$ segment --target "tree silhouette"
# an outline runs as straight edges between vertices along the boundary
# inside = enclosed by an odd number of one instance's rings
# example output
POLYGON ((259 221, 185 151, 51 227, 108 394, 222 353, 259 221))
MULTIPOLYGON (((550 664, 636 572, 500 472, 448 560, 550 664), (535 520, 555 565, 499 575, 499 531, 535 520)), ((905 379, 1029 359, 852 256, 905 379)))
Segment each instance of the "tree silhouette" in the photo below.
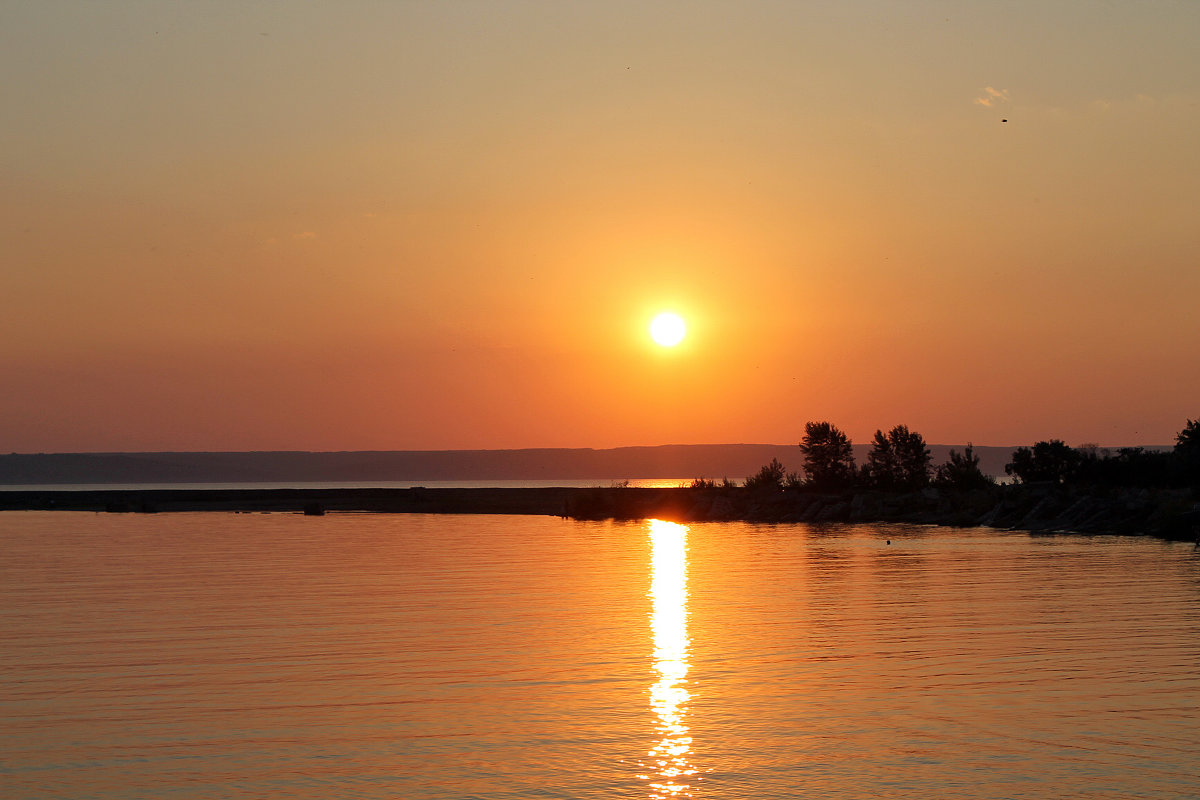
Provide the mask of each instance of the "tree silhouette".
POLYGON ((1177 435, 1174 450, 1177 454, 1187 457, 1195 458, 1200 455, 1200 419, 1194 420, 1188 419, 1186 425, 1177 435))
POLYGON ((1188 419, 1184 428, 1177 434, 1174 449, 1174 454, 1178 469, 1185 480, 1200 485, 1200 419, 1194 420, 1188 419))
POLYGON ((899 471, 898 460, 891 443, 881 430, 877 430, 874 435, 871 447, 867 457, 867 463, 862 466, 862 476, 866 484, 874 488, 891 489, 895 487, 899 471))
POLYGON ((783 488, 786 476, 785 468, 778 460, 773 458, 770 464, 763 466, 756 475, 747 478, 744 485, 747 489, 758 490, 779 490, 783 488))
POLYGON ((867 463, 863 468, 863 477, 868 484, 876 488, 911 490, 918 489, 928 484, 930 475, 930 453, 922 436, 903 425, 898 425, 885 434, 879 429, 875 433, 867 463))
POLYGON ((938 467, 933 481, 938 485, 949 489, 964 490, 980 489, 995 485, 993 479, 982 472, 979 466, 980 460, 974 453, 973 444, 968 443, 963 454, 951 449, 949 453, 949 460, 938 467))
POLYGON ((828 422, 807 422, 804 435, 799 445, 804 457, 803 467, 807 477, 807 484, 820 489, 840 489, 853 484, 855 476, 855 466, 851 441, 844 433, 828 422))
POLYGON ((1091 453, 1082 447, 1076 449, 1080 454, 1080 461, 1070 477, 1074 483, 1092 487, 1144 486, 1144 487, 1173 485, 1179 482, 1176 466, 1177 456, 1172 452, 1148 451, 1142 447, 1120 448, 1115 454, 1106 449, 1091 453))
POLYGON ((1059 439, 1037 442, 1032 448, 1020 447, 1014 452, 1012 461, 1005 466, 1005 472, 1023 482, 1044 482, 1065 483, 1072 480, 1082 459, 1080 454, 1059 439))

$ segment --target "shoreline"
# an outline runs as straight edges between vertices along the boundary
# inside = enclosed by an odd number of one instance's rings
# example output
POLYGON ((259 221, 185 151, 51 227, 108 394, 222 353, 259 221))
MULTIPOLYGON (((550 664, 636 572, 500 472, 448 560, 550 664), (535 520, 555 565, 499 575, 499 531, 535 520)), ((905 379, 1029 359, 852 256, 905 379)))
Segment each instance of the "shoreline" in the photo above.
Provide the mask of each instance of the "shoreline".
POLYGON ((1177 541, 1194 541, 1200 533, 1200 504, 1193 489, 1127 489, 1085 492, 1047 484, 1022 484, 987 488, 971 492, 951 492, 930 487, 918 492, 894 493, 861 490, 834 494, 795 491, 756 492, 742 488, 529 487, 525 488, 363 488, 78 490, 0 491, 0 510, 60 510, 116 513, 227 512, 286 512, 319 515, 330 512, 540 515, 592 520, 659 518, 682 522, 735 521, 772 523, 893 522, 964 527, 982 526, 1050 533, 1147 535, 1177 541))
POLYGON ((184 489, 38 490, 0 491, 0 510, 62 510, 122 513, 196 512, 200 511, 283 512, 353 511, 387 513, 451 513, 486 514, 561 515, 570 495, 582 490, 570 487, 496 488, 415 488, 390 488, 184 489))

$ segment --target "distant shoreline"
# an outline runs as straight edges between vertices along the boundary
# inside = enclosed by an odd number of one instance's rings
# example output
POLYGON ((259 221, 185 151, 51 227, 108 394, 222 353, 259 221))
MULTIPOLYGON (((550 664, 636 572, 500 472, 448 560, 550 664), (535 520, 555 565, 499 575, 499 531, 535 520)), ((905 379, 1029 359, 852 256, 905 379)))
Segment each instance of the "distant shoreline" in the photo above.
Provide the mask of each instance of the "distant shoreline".
MULTIPOLYGON (((791 470, 799 469, 804 458, 797 444, 670 445, 603 449, 573 448, 547 448, 500 450, 317 452, 185 452, 0 454, 0 491, 5 486, 108 484, 184 484, 424 482, 461 481, 589 481, 605 484, 630 478, 652 479, 697 478, 743 480, 776 458, 791 470)), ((975 447, 983 473, 1001 477, 1015 447, 975 447)), ((932 463, 941 463, 957 445, 930 445, 932 463)), ((856 459, 865 460, 869 445, 855 445, 856 459)))
POLYGON ((762 493, 744 489, 644 488, 611 487, 296 489, 23 491, 0 491, 0 510, 51 510, 120 513, 217 512, 264 512, 320 515, 331 512, 546 515, 592 520, 661 518, 684 522, 739 521, 772 523, 893 522, 966 527, 983 526, 1039 532, 1144 535, 1179 541, 1194 541, 1200 531, 1200 511, 1191 490, 1129 490, 1099 495, 1083 494, 1058 486, 1027 484, 960 493, 931 489, 910 493, 857 491, 834 494, 788 491, 762 493))

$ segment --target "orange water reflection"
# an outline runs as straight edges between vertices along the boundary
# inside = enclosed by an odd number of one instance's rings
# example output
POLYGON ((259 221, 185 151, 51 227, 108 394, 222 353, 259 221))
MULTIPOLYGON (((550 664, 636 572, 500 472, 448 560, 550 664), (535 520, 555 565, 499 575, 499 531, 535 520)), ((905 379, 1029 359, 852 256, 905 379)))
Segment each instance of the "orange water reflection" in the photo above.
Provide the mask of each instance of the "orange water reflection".
POLYGON ((689 759, 692 741, 686 722, 687 706, 690 696, 686 688, 688 667, 689 643, 687 624, 687 526, 653 519, 648 525, 652 548, 651 618, 654 646, 654 669, 660 678, 649 688, 650 704, 656 718, 655 729, 661 741, 647 753, 648 759, 641 764, 649 773, 638 776, 649 782, 650 798, 691 797, 689 779, 696 771, 689 759))

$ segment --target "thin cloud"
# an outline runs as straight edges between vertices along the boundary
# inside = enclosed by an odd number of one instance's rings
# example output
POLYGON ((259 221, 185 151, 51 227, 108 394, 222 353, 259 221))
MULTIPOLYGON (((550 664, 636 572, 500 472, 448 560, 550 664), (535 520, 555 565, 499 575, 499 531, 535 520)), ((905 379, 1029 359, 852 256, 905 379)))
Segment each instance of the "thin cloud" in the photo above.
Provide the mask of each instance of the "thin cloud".
POLYGON ((974 103, 987 107, 991 107, 999 103, 1009 102, 1010 98, 1010 93, 1008 89, 1002 89, 998 90, 990 86, 983 88, 984 95, 974 99, 974 103))

